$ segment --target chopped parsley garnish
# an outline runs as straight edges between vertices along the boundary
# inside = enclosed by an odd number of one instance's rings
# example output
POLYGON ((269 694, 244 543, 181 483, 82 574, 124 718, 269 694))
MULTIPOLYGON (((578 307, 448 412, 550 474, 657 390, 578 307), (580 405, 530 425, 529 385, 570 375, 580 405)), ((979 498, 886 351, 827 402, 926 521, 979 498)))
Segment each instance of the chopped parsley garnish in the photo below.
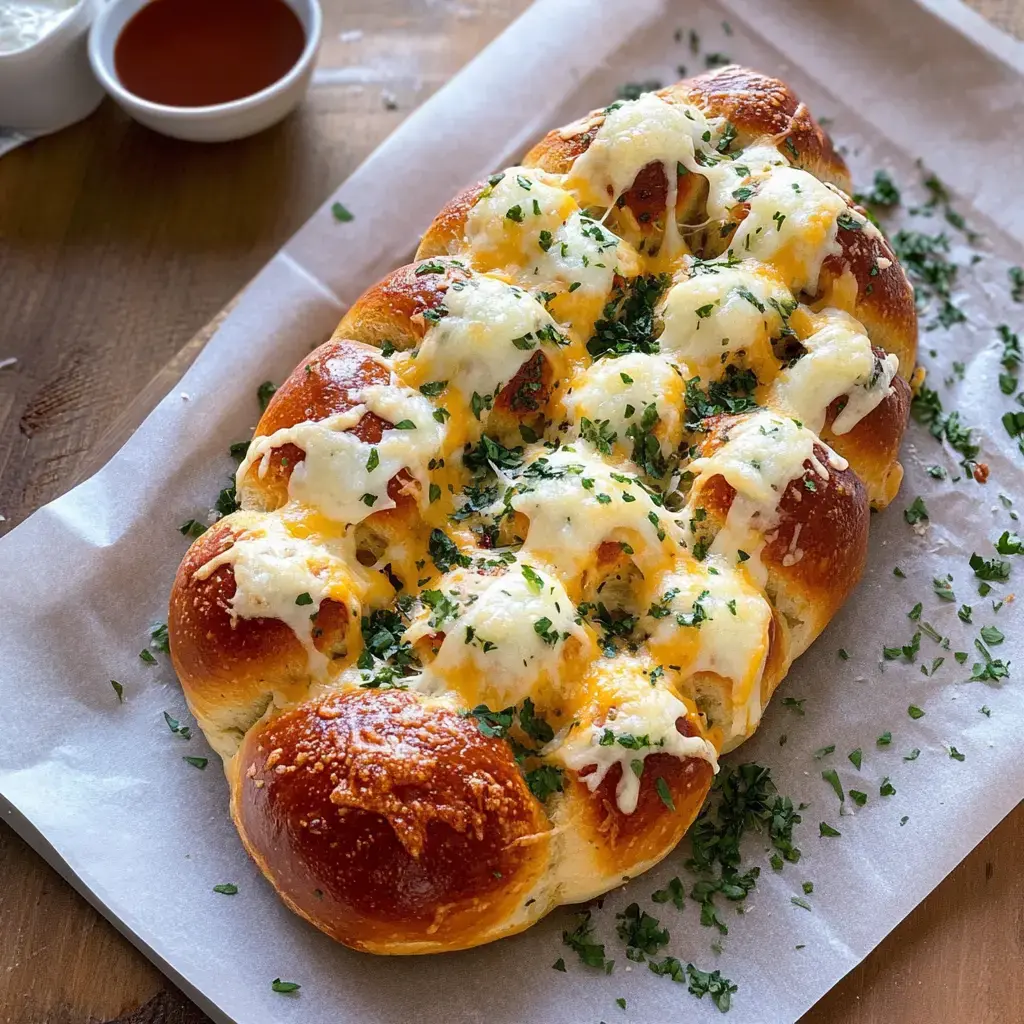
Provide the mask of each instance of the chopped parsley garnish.
POLYGON ((739 370, 730 364, 721 379, 709 383, 706 392, 700 388, 700 377, 695 377, 687 380, 685 389, 686 427, 690 430, 700 430, 705 419, 723 413, 735 414, 757 409, 753 396, 759 382, 751 369, 739 370))
POLYGON ((519 713, 519 726, 529 738, 542 745, 550 742, 554 737, 554 730, 544 719, 537 715, 531 698, 527 697, 524 701, 519 713))
POLYGON ((518 468, 522 465, 523 457, 523 448, 518 446, 514 448, 506 448, 487 434, 483 434, 477 447, 468 444, 462 454, 463 464, 470 470, 476 472, 486 469, 492 465, 504 470, 513 470, 518 468))
POLYGON ((237 499, 235 483, 231 483, 226 487, 221 490, 214 504, 214 508, 220 518, 222 518, 238 510, 241 506, 237 499))
POLYGON ((261 413, 266 411, 268 405, 271 399, 277 390, 277 386, 270 381, 265 381, 257 388, 257 397, 261 413))
POLYGON ((633 280, 629 287, 617 287, 610 302, 604 308, 602 317, 596 321, 593 335, 586 345, 592 358, 623 355, 631 352, 654 353, 658 352, 658 342, 654 335, 654 309, 660 297, 670 283, 669 274, 641 276, 633 280))
POLYGON ((563 943, 576 952, 583 964, 610 972, 612 962, 605 959, 605 948, 603 944, 595 941, 593 933, 592 916, 590 911, 585 911, 577 915, 577 926, 571 931, 565 930, 562 934, 563 943))
POLYGON ((958 266, 947 258, 950 246, 949 237, 943 233, 932 236, 917 231, 899 230, 892 240, 893 249, 914 285, 918 303, 927 306, 932 299, 939 301, 936 319, 929 327, 947 327, 965 320, 964 314, 951 301, 952 290, 956 281, 958 266))
POLYGON ((501 711, 493 711, 485 705, 479 705, 465 713, 476 719, 478 728, 481 734, 488 738, 504 739, 512 725, 514 716, 514 707, 509 707, 501 711))
POLYGON ((428 551, 433 562, 438 571, 443 573, 448 571, 455 565, 466 569, 471 563, 471 558, 460 553, 454 542, 441 529, 435 528, 431 531, 428 543, 428 551))
POLYGON ((1024 538, 1022 538, 1014 532, 1005 531, 995 543, 996 552, 1002 555, 1014 555, 1024 553, 1024 538))
POLYGON ((981 637, 984 642, 989 645, 997 645, 1003 642, 1006 636, 996 626, 984 626, 981 630, 981 637))
POLYGON ((700 999, 707 995, 718 1009, 724 1013, 730 1010, 732 993, 737 992, 737 986, 722 976, 719 970, 707 972, 701 970, 691 963, 684 965, 675 957, 669 956, 660 961, 648 961, 649 970, 660 976, 667 976, 677 983, 687 982, 689 992, 700 999))
POLYGON ((962 456, 961 464, 968 474, 973 474, 980 446, 973 441, 973 428, 962 425, 958 411, 944 414, 940 397, 936 391, 924 386, 912 400, 911 412, 915 420, 928 428, 934 438, 945 441, 962 456))
POLYGON ((975 576, 982 580, 1004 582, 1010 578, 1010 563, 995 559, 985 559, 976 553, 972 553, 969 562, 970 567, 974 572, 975 576))
POLYGON ((822 771, 821 776, 824 781, 828 782, 835 792, 841 804, 845 801, 845 795, 837 772, 833 767, 822 771))
POLYGON ((1000 360, 1004 370, 999 376, 1000 389, 1003 394, 1010 395, 1016 390, 1018 382, 1017 372, 1023 359, 1019 337, 1011 331, 1007 324, 999 324, 997 330, 1003 345, 1003 352, 1000 360))
POLYGON ((167 623, 158 623, 151 628, 150 637, 151 637, 150 646, 155 650, 162 653, 169 653, 169 637, 167 623))
POLYGON ((669 811, 675 812, 676 808, 668 784, 664 778, 658 777, 655 781, 655 788, 658 795, 662 802, 669 811))
POLYGON ((627 947, 626 957, 635 962, 644 962, 644 956, 655 956, 669 941, 669 931, 660 927, 659 920, 641 909, 637 903, 630 903, 622 913, 616 915, 618 936, 624 941, 627 947))
POLYGON ((178 528, 180 533, 193 539, 197 538, 206 532, 207 527, 202 523, 194 519, 189 519, 178 528))
POLYGON ((631 458, 649 477, 662 478, 676 465, 675 460, 667 460, 663 454, 660 441, 653 431, 660 421, 656 403, 650 403, 645 408, 639 421, 629 426, 625 435, 633 441, 631 458))
POLYGON ((404 685, 401 679, 419 667, 419 661, 410 643, 403 639, 405 626, 400 612, 390 609, 378 609, 361 619, 361 632, 364 648, 357 660, 357 666, 363 674, 362 686, 369 689, 382 688, 399 688, 404 685), (377 669, 377 661, 384 663, 377 669))
POLYGON ((524 776, 527 785, 533 795, 542 802, 546 801, 552 794, 563 791, 563 777, 562 770, 555 766, 546 764, 527 771, 524 776))
POLYGON ((685 897, 685 888, 680 878, 676 876, 669 880, 664 889, 657 890, 651 894, 652 901, 660 904, 670 902, 679 910, 683 910, 685 897))
POLYGON ((794 864, 800 857, 800 851, 793 843, 793 829, 801 820, 790 799, 779 795, 773 783, 768 769, 752 763, 723 769, 715 779, 712 789, 713 798, 701 812, 690 832, 692 855, 686 866, 701 876, 691 889, 691 898, 701 905, 701 923, 727 935, 728 927, 718 914, 714 898, 719 894, 733 902, 742 901, 755 886, 760 870, 757 866, 741 873, 740 841, 748 830, 767 831, 779 858, 776 866, 781 868, 783 860, 794 864))
POLYGON ((904 510, 904 518, 909 525, 916 525, 921 522, 929 520, 929 514, 922 497, 917 496, 908 508, 904 510))
POLYGON ((580 424, 580 433, 582 438, 591 444, 601 453, 607 455, 611 454, 613 445, 617 439, 617 432, 612 428, 609 420, 600 420, 595 422, 586 417, 581 417, 580 424))
POLYGON ((535 594, 540 594, 544 584, 543 578, 533 569, 528 565, 521 565, 522 574, 526 580, 530 591, 535 594))
POLYGON ((658 80, 651 79, 642 81, 624 83, 618 87, 616 95, 618 100, 631 101, 635 101, 642 94, 648 92, 653 92, 663 87, 662 83, 658 80))
POLYGON ((880 169, 875 172, 873 186, 869 193, 855 193, 854 198, 857 203, 861 205, 888 208, 898 205, 901 199, 899 189, 886 171, 880 169))
POLYGON ((428 261, 418 265, 415 271, 415 276, 422 276, 430 274, 442 274, 446 272, 446 266, 438 261, 428 261))
POLYGON ((1008 271, 1008 275, 1011 287, 1011 297, 1014 302, 1024 302, 1024 268, 1017 266, 1011 266, 1008 271))

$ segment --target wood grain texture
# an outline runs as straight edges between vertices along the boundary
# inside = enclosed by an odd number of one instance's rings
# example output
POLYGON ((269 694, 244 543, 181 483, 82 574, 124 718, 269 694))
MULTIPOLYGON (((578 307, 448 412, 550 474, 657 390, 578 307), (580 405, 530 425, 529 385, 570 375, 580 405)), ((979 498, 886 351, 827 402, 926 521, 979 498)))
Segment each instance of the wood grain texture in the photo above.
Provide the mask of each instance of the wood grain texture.
MULTIPOLYGON (((67 488, 79 476, 115 416, 210 321, 335 186, 404 118, 525 7, 527 0, 345 0, 326 0, 325 67, 302 110, 257 138, 225 146, 196 147, 161 138, 132 123, 108 102, 82 124, 0 159, 0 359, 17 358, 14 368, 0 369, 0 523, 0 534, 67 488)), ((1014 1024, 1024 1016, 1024 811, 1021 805, 875 951, 803 1018, 803 1024, 1014 1024)), ((0 1024, 207 1024, 207 1019, 7 827, 0 825, 0 1024)), ((1024 36, 1024 5, 1018 0, 973 0, 971 4, 1001 27, 1024 36)))

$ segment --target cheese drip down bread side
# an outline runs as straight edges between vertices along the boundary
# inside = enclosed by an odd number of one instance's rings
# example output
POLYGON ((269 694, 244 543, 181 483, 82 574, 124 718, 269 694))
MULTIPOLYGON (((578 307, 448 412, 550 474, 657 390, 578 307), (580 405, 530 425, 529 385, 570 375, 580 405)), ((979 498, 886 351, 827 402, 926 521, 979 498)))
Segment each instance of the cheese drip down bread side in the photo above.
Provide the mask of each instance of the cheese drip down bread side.
POLYGON ((170 601, 170 650, 192 712, 226 765, 233 817, 245 847, 289 907, 352 948, 395 955, 471 947, 525 929, 557 905, 590 899, 649 868, 674 848, 698 813, 723 755, 752 735, 775 688, 856 586, 866 558, 869 511, 893 500, 903 474, 897 456, 908 412, 917 330, 912 289, 885 238, 850 198, 847 169, 803 104, 780 82, 734 65, 595 112, 545 137, 520 163, 456 195, 426 231, 415 260, 363 293, 330 339, 301 363, 270 401, 237 474, 240 507, 197 539, 181 564, 170 601))

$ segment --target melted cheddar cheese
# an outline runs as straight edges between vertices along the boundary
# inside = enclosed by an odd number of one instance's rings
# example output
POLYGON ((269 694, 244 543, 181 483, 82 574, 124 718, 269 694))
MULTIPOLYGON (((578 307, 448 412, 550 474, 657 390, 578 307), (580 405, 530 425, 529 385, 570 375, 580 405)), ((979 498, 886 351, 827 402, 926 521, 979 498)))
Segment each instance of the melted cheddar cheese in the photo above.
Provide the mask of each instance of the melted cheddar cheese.
MULTIPOLYGON (((323 677, 326 659, 314 648, 308 608, 298 598, 342 600, 361 623, 367 650, 331 686, 412 686, 469 714, 539 714, 547 723, 523 755, 573 773, 593 792, 617 764, 616 800, 623 814, 635 811, 650 754, 702 759, 717 769, 717 755, 748 738, 760 722, 766 666, 783 621, 774 614, 761 553, 779 523, 779 503, 794 480, 824 480, 847 464, 818 439, 831 403, 843 399, 831 429, 845 434, 887 398, 898 366, 894 356, 878 356, 854 316, 857 282, 844 273, 812 311, 823 261, 842 252, 840 229, 874 230, 841 193, 791 164, 769 137, 735 148, 732 126, 692 105, 645 93, 563 131, 590 141, 563 175, 517 166, 493 177, 467 210, 441 305, 424 313, 420 345, 387 358, 392 380, 354 393, 355 409, 255 438, 238 474, 267 473, 272 450, 293 443, 305 453, 290 475, 287 506, 202 569, 232 563, 237 583, 232 616, 276 618, 290 626, 309 652, 311 674, 323 677), (642 242, 624 197, 652 164, 666 184, 665 205, 642 242), (743 412, 699 458, 691 385, 716 409, 743 412), (720 477, 736 491, 722 523, 706 538, 705 487, 720 477), (389 521, 389 483, 404 472, 417 501, 414 520, 389 521), (379 443, 363 443, 350 431, 369 412, 387 423, 379 443), (402 650, 402 662, 387 675, 376 672, 389 647, 402 650), (738 370, 752 386, 740 402, 726 390, 738 370), (521 371, 541 354, 547 390, 521 371), (522 390, 500 409, 495 400, 513 379, 522 390), (356 534, 373 550, 355 562, 356 534)), ((787 559, 800 560, 799 531, 787 559)))
POLYGON ((705 269, 673 285, 667 293, 662 310, 664 329, 660 338, 661 351, 677 357, 697 374, 710 379, 717 379, 725 365, 743 355, 744 361, 762 370, 773 358, 770 341, 779 335, 796 303, 791 293, 769 266, 748 259, 739 265, 705 269))
POLYGON ((413 356, 402 356, 396 359, 396 367, 403 378, 415 384, 446 381, 469 401, 474 393, 481 398, 493 398, 539 350, 551 354, 564 340, 553 319, 540 303, 529 293, 496 277, 479 274, 451 283, 445 295, 442 314, 430 322, 422 344, 413 356))
POLYGON ((617 359, 597 360, 574 377, 564 401, 567 412, 579 430, 603 429, 606 437, 614 436, 612 443, 621 451, 630 451, 646 414, 650 418, 656 415, 654 430, 665 455, 678 448, 683 433, 683 378, 679 370, 666 359, 642 353, 632 353, 617 359))
POLYGON ((807 354, 781 371, 769 389, 766 404, 802 421, 811 431, 820 432, 825 424, 826 412, 835 399, 845 396, 846 402, 832 424, 832 431, 838 435, 847 433, 876 408, 891 392, 891 382, 898 372, 899 362, 895 355, 876 357, 863 326, 849 314, 837 309, 826 309, 817 314, 806 314, 813 331, 800 341, 807 354))
MULTIPOLYGON (((469 706, 486 705, 500 709, 533 698, 549 708, 570 680, 566 672, 584 646, 590 648, 590 635, 577 616, 576 608, 557 577, 521 561, 499 576, 476 575, 466 572, 454 573, 441 590, 459 608, 454 617, 439 624, 445 636, 420 688, 455 690, 469 706)), ((415 636, 415 626, 406 635, 415 636)))
POLYGON ((710 742, 701 736, 684 736, 677 728, 677 720, 691 717, 692 708, 661 682, 650 680, 650 669, 642 660, 623 656, 606 668, 602 686, 615 700, 600 711, 596 719, 569 730, 565 739, 554 747, 555 760, 581 774, 581 780, 593 793, 603 781, 614 765, 621 766, 615 795, 619 808, 628 815, 636 809, 646 758, 652 754, 666 753, 681 759, 696 757, 707 761, 717 768, 717 752, 710 742))
POLYGON ((639 566, 658 564, 681 543, 681 532, 671 516, 656 504, 637 476, 621 472, 599 456, 587 445, 582 443, 539 454, 511 489, 510 506, 527 517, 529 524, 522 555, 557 571, 564 578, 573 578, 594 565, 601 543, 612 541, 632 547, 639 566))
POLYGON ((322 601, 329 600, 345 605, 353 619, 358 620, 361 594, 366 588, 350 567, 355 562, 354 554, 342 540, 317 540, 295 535, 284 517, 266 515, 259 524, 244 531, 227 550, 208 561, 194 574, 197 579, 206 579, 220 566, 231 565, 236 589, 226 605, 232 620, 270 618, 287 624, 306 649, 312 675, 322 680, 328 672, 329 659, 315 647, 316 616, 322 601))

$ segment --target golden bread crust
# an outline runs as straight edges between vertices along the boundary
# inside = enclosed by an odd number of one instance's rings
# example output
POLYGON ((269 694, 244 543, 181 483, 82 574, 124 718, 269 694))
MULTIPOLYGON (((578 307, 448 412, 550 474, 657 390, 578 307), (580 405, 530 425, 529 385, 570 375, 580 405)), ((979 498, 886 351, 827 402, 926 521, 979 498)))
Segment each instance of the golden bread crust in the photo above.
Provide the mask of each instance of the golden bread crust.
POLYGON ((548 863, 550 841, 547 817, 524 783, 506 743, 482 736, 472 720, 406 691, 369 691, 332 695, 288 710, 251 730, 229 769, 233 814, 246 847, 291 907, 324 931, 355 949, 393 953, 453 950, 478 943, 480 935, 495 931, 533 888, 548 863))

